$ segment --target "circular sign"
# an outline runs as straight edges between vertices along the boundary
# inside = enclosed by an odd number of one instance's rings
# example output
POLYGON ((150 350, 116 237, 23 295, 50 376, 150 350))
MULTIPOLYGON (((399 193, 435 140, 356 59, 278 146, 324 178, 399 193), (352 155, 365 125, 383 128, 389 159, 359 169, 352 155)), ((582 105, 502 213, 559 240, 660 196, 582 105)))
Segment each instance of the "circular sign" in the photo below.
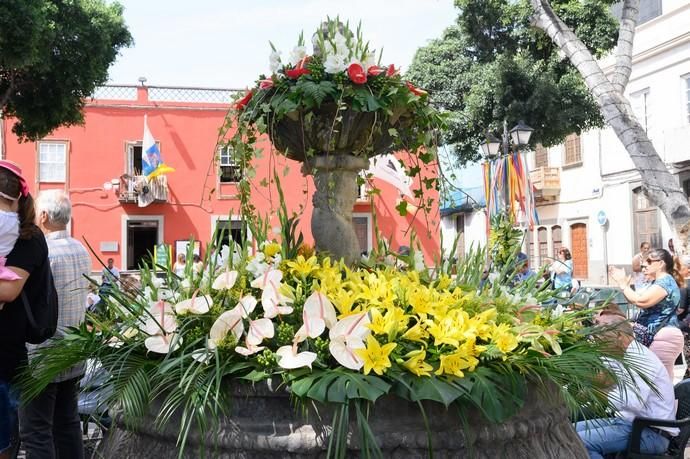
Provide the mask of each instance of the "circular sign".
POLYGON ((608 220, 606 213, 602 210, 600 210, 597 214, 597 220, 598 224, 602 226, 606 224, 608 220))

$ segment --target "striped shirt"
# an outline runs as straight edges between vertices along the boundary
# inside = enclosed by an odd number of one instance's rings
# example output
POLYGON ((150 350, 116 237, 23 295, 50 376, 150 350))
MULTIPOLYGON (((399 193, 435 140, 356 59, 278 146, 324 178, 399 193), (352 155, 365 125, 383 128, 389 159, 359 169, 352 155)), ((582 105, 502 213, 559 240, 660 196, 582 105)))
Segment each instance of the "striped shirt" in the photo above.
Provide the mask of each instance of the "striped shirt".
MULTIPOLYGON (((89 253, 79 241, 69 236, 67 231, 48 232, 45 236, 48 247, 50 264, 58 299, 59 309, 57 330, 55 337, 63 336, 66 327, 76 327, 84 321, 87 303, 86 298, 88 291, 88 282, 84 275, 88 275, 91 270, 91 261, 89 253)), ((84 373, 84 364, 79 364, 57 376, 54 382, 60 382, 80 376, 84 373)), ((40 345, 28 345, 29 351, 50 344, 50 340, 40 345)))

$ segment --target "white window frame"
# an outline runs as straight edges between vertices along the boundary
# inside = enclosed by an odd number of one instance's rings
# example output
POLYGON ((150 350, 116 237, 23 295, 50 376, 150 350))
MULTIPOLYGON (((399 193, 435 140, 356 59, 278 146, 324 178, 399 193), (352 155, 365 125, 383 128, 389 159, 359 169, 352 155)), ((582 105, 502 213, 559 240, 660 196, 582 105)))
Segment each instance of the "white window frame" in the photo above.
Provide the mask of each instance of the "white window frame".
POLYGON ((687 125, 690 124, 690 72, 681 76, 681 100, 683 101, 682 106, 683 119, 683 123, 687 125))
POLYGON ((632 108, 635 115, 647 134, 649 135, 652 122, 651 123, 650 102, 650 88, 649 87, 636 91, 630 94, 630 99, 632 108))
POLYGON ((37 157, 38 173, 37 175, 39 183, 67 183, 69 151, 69 141, 53 140, 42 140, 37 143, 37 157), (43 145, 59 145, 64 147, 64 157, 62 162, 56 161, 41 161, 41 151, 43 145), (49 165, 62 165, 63 169, 61 177, 43 177, 43 164, 49 165))
POLYGON ((238 183, 240 180, 234 181, 222 181, 222 167, 232 167, 238 169, 237 175, 241 178, 242 174, 239 166, 233 159, 233 155, 230 146, 218 146, 218 166, 217 175, 219 183, 227 184, 238 183))
MULTIPOLYGON (((209 235, 210 239, 208 240, 213 240, 213 238, 218 222, 228 222, 235 221, 240 222, 244 221, 242 217, 238 215, 229 215, 211 215, 211 230, 209 235)), ((254 245, 253 235, 250 228, 247 226, 247 237, 250 244, 252 248, 253 253, 255 253, 256 249, 254 245)))
POLYGON ((157 233, 157 239, 156 246, 164 242, 164 215, 122 215, 121 220, 121 245, 122 249, 121 266, 126 271, 127 262, 128 258, 127 229, 129 221, 146 221, 150 220, 158 222, 157 233))
POLYGON ((373 230, 372 223, 372 214, 363 212, 353 212, 352 217, 366 217, 367 221, 367 229, 368 227, 367 236, 367 245, 366 249, 364 248, 360 248, 363 252, 365 249, 370 254, 373 249, 373 238, 372 234, 373 230))

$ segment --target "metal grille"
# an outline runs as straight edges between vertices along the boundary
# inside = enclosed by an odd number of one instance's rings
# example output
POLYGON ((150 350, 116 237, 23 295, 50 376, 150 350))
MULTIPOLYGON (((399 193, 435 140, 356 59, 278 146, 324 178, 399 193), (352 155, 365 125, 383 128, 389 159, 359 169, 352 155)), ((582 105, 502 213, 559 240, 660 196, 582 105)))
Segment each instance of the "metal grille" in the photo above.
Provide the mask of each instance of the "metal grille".
POLYGON ((137 100, 137 87, 132 85, 107 85, 105 86, 100 86, 96 88, 92 96, 93 99, 110 100, 137 100))
POLYGON ((202 88, 159 87, 154 86, 148 87, 149 95, 149 100, 163 102, 209 103, 230 104, 233 96, 238 90, 228 89, 202 88))

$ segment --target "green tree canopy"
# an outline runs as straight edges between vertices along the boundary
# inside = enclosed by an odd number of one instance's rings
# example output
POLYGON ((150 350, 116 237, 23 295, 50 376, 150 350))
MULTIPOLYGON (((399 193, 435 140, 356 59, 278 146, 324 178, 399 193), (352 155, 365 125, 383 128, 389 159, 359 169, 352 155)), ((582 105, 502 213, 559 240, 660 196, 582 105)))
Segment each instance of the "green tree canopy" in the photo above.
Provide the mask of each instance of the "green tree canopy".
POLYGON ((0 5, 0 110, 3 117, 14 117, 18 119, 12 130, 24 140, 33 140, 43 137, 60 125, 73 125, 83 121, 82 110, 85 98, 91 95, 96 87, 107 80, 108 68, 115 60, 121 48, 131 45, 132 38, 124 22, 122 6, 117 3, 109 4, 102 0, 3 0, 0 5))
MULTIPOLYGON (((530 25, 531 6, 528 1, 511 2, 503 0, 455 0, 460 13, 455 24, 447 29, 442 36, 418 50, 407 75, 410 80, 430 91, 432 102, 452 115, 445 138, 446 143, 453 143, 461 161, 476 160, 478 146, 485 138, 487 131, 499 132, 503 118, 507 120, 510 128, 521 119, 535 129, 531 142, 550 146, 561 142, 567 134, 601 126, 603 121, 598 107, 579 75, 544 33, 530 25)), ((617 20, 608 12, 611 2, 606 0, 565 0, 553 3, 561 17, 583 37, 587 47, 598 57, 614 46, 617 38, 617 20)))

